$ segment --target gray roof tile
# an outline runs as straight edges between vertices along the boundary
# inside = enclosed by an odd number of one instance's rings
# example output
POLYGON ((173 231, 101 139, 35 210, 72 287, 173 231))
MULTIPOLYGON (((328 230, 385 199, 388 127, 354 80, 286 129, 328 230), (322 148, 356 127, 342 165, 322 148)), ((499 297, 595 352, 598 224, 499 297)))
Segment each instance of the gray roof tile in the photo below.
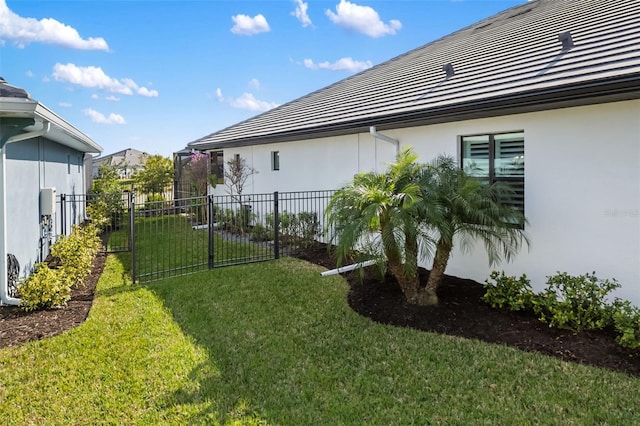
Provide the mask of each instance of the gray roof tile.
POLYGON ((456 120, 473 116, 486 116, 621 99, 640 98, 640 0, 538 0, 515 7, 288 103, 190 143, 189 148, 203 149, 284 141, 366 131, 373 124, 381 129, 456 120), (563 50, 559 35, 570 31, 574 44, 572 48, 563 50), (448 78, 443 68, 444 64, 451 64, 456 73, 448 78))

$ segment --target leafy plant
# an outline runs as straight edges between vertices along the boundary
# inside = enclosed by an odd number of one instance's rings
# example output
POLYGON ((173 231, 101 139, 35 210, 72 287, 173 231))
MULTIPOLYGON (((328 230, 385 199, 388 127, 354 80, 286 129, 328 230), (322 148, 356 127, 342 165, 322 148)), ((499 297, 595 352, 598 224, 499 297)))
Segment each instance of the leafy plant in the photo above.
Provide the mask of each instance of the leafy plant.
POLYGON ((274 230, 258 222, 253 228, 250 235, 251 240, 258 242, 268 241, 273 240, 274 236, 274 230))
POLYGON ((571 276, 565 272, 559 273, 548 277, 547 287, 534 302, 534 310, 541 321, 549 323, 551 327, 567 328, 579 331, 601 329, 612 324, 614 307, 607 302, 607 296, 614 290, 620 287, 619 283, 614 279, 599 280, 594 273, 575 276, 571 276))
POLYGON ((159 194, 163 193, 173 180, 174 175, 173 162, 168 158, 159 155, 155 155, 148 158, 143 168, 135 173, 134 178, 137 188, 145 194, 159 194))
POLYGON ((505 308, 511 311, 518 311, 531 309, 533 305, 533 299, 535 296, 531 288, 530 281, 524 273, 518 280, 515 276, 506 276, 504 272, 493 271, 490 276, 485 282, 486 292, 482 300, 494 308, 505 308), (493 279, 493 283, 488 281, 493 279))
POLYGON ((120 226, 124 217, 123 191, 118 173, 116 167, 103 164, 99 169, 98 177, 93 181, 91 191, 91 197, 88 209, 91 219, 100 223, 104 230, 109 227, 116 229, 120 226))
POLYGON ((82 285, 84 279, 91 271, 93 260, 100 246, 100 240, 97 234, 97 228, 90 226, 80 226, 74 225, 71 235, 65 236, 61 236, 51 249, 51 255, 59 259, 61 272, 70 280, 72 286, 82 285))
POLYGON ((613 315, 613 321, 616 329, 619 334, 616 340, 621 346, 632 349, 640 348, 640 308, 634 306, 628 301, 617 301, 613 315))
POLYGON ((42 309, 46 309, 65 305, 70 300, 72 283, 70 277, 61 269, 50 269, 46 263, 36 263, 35 270, 19 287, 20 299, 20 307, 26 311, 32 311, 42 309))

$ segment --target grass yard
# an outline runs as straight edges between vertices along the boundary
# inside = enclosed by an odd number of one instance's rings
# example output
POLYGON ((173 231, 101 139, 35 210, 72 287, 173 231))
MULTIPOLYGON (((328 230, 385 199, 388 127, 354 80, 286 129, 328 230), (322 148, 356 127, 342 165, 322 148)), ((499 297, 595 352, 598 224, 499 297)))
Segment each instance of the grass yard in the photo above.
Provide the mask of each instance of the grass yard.
MULTIPOLYGON (((159 217, 137 218, 135 230, 136 246, 136 270, 140 282, 144 282, 192 273, 196 271, 203 271, 208 269, 208 229, 192 229, 192 225, 186 217, 177 215, 164 215, 159 217)), ((243 259, 250 258, 256 260, 274 259, 274 254, 272 248, 246 241, 246 237, 229 234, 225 237, 216 231, 213 238, 214 254, 213 260, 216 265, 227 265, 233 262, 239 262, 243 259)), ((125 239, 122 234, 128 231, 124 230, 112 234, 111 239, 125 239)))
POLYGON ((319 277, 320 268, 296 259, 286 258, 270 262, 219 269, 144 285, 132 286, 121 257, 109 256, 90 316, 82 326, 54 338, 0 350, 0 417, 4 424, 285 424, 290 425, 389 424, 616 424, 640 424, 640 379, 476 341, 380 325, 356 314, 346 305, 347 283, 340 277, 319 277))

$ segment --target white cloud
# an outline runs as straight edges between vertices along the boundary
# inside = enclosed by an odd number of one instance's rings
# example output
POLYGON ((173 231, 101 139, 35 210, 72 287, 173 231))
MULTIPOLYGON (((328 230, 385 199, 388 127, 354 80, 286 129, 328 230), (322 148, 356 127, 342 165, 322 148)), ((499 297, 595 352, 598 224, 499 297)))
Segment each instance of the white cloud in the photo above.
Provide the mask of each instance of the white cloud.
POLYGON ((59 106, 64 108, 68 108, 72 107, 72 104, 67 102, 61 102, 60 101, 59 106))
POLYGON ((342 58, 333 63, 327 61, 316 63, 311 59, 304 59, 303 63, 305 67, 312 69, 325 69, 335 71, 340 71, 359 72, 372 67, 373 65, 371 61, 361 61, 353 60, 350 56, 345 58, 342 58))
POLYGON ((249 87, 255 90, 259 90, 261 86, 259 80, 255 78, 254 78, 249 81, 249 87))
POLYGON ((86 67, 80 67, 70 63, 65 65, 58 63, 54 65, 53 76, 56 81, 60 81, 67 82, 85 87, 102 89, 113 93, 117 93, 123 95, 132 95, 135 93, 142 96, 151 97, 158 97, 158 91, 154 90, 150 90, 145 87, 139 87, 132 79, 126 78, 120 80, 110 77, 99 67, 90 66, 86 67))
POLYGON ((256 99, 253 94, 249 93, 245 93, 238 98, 229 100, 230 106, 234 108, 248 110, 256 112, 262 112, 267 111, 274 108, 278 106, 279 104, 271 102, 263 101, 256 99))
POLYGON ((231 28, 231 32, 238 35, 248 35, 248 36, 270 31, 269 25, 265 17, 261 13, 252 18, 246 15, 239 14, 231 17, 235 25, 231 28))
POLYGON ((92 122, 102 124, 126 124, 124 117, 118 114, 110 113, 108 117, 101 113, 95 110, 89 108, 84 110, 83 111, 85 115, 91 118, 92 122))
POLYGON ((381 19, 377 12, 371 7, 358 5, 345 0, 340 0, 340 2, 336 7, 336 14, 330 10, 326 10, 326 14, 332 22, 349 30, 355 31, 366 35, 375 38, 387 35, 393 35, 403 27, 399 20, 391 20, 386 25, 381 19))
POLYGON ((79 34, 77 30, 54 19, 50 18, 46 18, 39 20, 32 18, 26 18, 19 16, 11 11, 6 4, 6 0, 0 0, 0 39, 13 41, 16 46, 22 48, 31 43, 39 43, 52 44, 75 49, 84 50, 98 50, 109 51, 108 43, 102 37, 83 39, 79 34))
POLYGON ((113 101, 115 102, 120 101, 120 98, 116 97, 117 96, 109 95, 111 96, 107 96, 105 99, 109 101, 113 101))
POLYGON ((29 70, 26 72, 26 76, 30 78, 32 78, 36 75, 30 70, 29 70))
POLYGON ((91 99, 95 99, 96 100, 100 98, 97 94, 92 94, 91 97, 91 99))
POLYGON ((297 18, 304 28, 313 24, 307 13, 308 7, 308 3, 306 3, 301 0, 293 0, 296 4, 296 9, 290 14, 297 18))
POLYGON ((216 88, 216 99, 222 103, 226 103, 232 107, 232 108, 241 109, 257 112, 264 112, 279 106, 279 104, 271 102, 256 99, 254 95, 250 93, 245 93, 241 96, 237 98, 224 98, 221 88, 216 88))

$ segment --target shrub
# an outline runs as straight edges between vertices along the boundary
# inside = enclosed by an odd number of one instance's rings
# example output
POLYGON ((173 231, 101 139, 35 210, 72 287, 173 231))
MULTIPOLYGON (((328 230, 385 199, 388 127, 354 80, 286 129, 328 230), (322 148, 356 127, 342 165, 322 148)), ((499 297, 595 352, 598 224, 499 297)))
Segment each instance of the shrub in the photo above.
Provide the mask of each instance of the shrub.
POLYGON ((29 311, 52 308, 58 306, 64 306, 71 297, 71 290, 72 282, 62 269, 51 269, 44 263, 39 263, 35 265, 35 272, 30 275, 23 284, 19 285, 19 291, 21 299, 20 305, 24 310, 29 311))
POLYGON ((493 271, 489 279, 485 280, 486 292, 482 300, 494 308, 505 308, 511 311, 527 310, 532 308, 534 295, 530 285, 530 281, 524 274, 516 280, 515 276, 506 276, 504 272, 493 271), (489 282, 490 278, 494 283, 489 282))
POLYGON ((553 327, 573 329, 577 331, 600 329, 612 324, 614 307, 605 301, 610 292, 620 287, 616 280, 601 280, 596 277, 595 273, 576 276, 572 276, 564 272, 548 277, 547 287, 534 301, 534 310, 541 321, 546 322, 553 327))
POLYGON ((100 245, 100 241, 97 228, 93 226, 86 226, 82 227, 74 225, 71 235, 63 236, 51 247, 51 255, 59 259, 62 272, 67 276, 73 286, 81 285, 84 279, 91 271, 93 259, 99 250, 100 245))
POLYGON ((252 229, 250 237, 252 241, 261 242, 266 241, 270 241, 274 239, 274 230, 267 227, 259 223, 257 223, 252 229))
POLYGON ((613 321, 616 329, 619 334, 616 340, 621 346, 632 349, 640 348, 640 310, 638 307, 632 306, 629 301, 617 301, 613 315, 613 321))

